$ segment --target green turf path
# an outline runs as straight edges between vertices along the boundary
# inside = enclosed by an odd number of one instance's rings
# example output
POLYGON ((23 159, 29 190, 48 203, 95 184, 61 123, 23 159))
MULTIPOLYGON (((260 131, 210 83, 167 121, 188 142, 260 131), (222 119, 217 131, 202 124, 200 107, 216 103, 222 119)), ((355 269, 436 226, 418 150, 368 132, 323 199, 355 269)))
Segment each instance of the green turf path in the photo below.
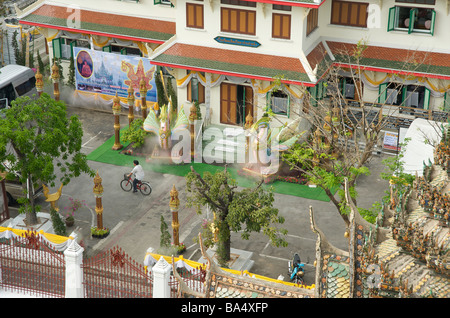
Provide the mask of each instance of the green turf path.
MULTIPOLYGON (((218 170, 223 170, 222 166, 200 163, 194 163, 173 165, 147 162, 140 157, 136 156, 120 154, 120 150, 112 150, 114 143, 114 135, 102 145, 90 153, 87 157, 88 160, 127 167, 124 171, 126 174, 133 166, 132 162, 135 159, 139 160, 144 170, 179 176, 185 176, 190 170, 191 165, 196 171, 202 175, 206 171, 214 173, 218 170)), ((312 188, 308 186, 280 181, 275 181, 269 184, 264 184, 264 187, 268 188, 272 187, 273 191, 277 193, 296 196, 304 198, 329 202, 329 198, 321 188, 312 188)), ((244 187, 251 187, 255 185, 255 180, 244 176, 239 175, 237 169, 229 166, 228 170, 239 186, 244 187)), ((129 143, 122 143, 125 149, 129 143)), ((121 133, 126 130, 122 129, 121 133)))

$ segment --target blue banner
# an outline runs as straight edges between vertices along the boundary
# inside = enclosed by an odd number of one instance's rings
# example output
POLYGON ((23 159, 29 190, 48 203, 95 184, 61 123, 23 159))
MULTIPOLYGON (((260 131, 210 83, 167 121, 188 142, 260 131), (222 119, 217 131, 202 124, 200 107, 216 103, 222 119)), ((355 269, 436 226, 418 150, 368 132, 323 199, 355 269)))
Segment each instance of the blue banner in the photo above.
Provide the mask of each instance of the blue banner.
POLYGON ((147 87, 147 93, 146 100, 152 102, 157 102, 157 97, 156 86, 154 78, 156 74, 156 66, 151 64, 148 59, 136 56, 130 56, 82 48, 74 47, 74 59, 76 87, 77 90, 110 95, 115 95, 117 91, 119 97, 128 97, 127 90, 131 84, 135 92, 135 98, 140 98, 140 82, 143 78, 147 87))

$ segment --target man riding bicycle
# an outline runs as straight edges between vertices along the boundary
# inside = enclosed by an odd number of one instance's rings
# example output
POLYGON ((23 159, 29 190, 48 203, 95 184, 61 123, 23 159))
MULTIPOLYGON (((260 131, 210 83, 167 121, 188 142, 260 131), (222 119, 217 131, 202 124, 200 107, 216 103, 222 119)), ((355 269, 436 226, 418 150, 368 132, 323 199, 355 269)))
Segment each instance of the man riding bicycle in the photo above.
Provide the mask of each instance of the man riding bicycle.
POLYGON ((137 192, 137 184, 141 181, 142 181, 145 175, 142 166, 140 165, 138 160, 134 160, 133 163, 134 163, 134 167, 132 171, 128 174, 128 178, 129 177, 134 173, 135 174, 135 178, 133 181, 133 191, 134 193, 137 192))

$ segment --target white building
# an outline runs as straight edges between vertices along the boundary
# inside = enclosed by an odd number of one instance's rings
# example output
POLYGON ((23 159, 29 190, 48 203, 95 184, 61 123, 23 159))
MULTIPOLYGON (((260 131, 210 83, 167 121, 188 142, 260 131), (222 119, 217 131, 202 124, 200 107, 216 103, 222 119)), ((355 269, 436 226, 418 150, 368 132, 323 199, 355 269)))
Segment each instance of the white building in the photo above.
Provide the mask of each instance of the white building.
POLYGON ((302 112, 302 92, 307 88, 318 99, 327 95, 321 81, 326 74, 323 65, 328 60, 347 68, 355 67, 339 51, 344 48, 353 49, 362 39, 367 45, 362 62, 362 83, 355 83, 343 74, 342 88, 349 101, 361 98, 366 102, 408 107, 418 115, 445 120, 450 101, 450 34, 450 1, 438 0, 347 0, 208 0, 122 0, 62 0, 46 1, 40 0, 18 13, 20 23, 37 26, 47 38, 51 56, 71 58, 71 46, 80 46, 122 54, 147 56, 154 64, 164 67, 176 80, 179 105, 183 103, 187 114, 193 101, 197 100, 201 103, 202 114, 210 123, 237 126, 243 126, 247 114, 252 114, 254 123, 270 106, 281 122, 290 122, 302 112), (273 94, 272 89, 279 80, 282 89, 273 94), (362 86, 362 94, 355 93, 354 84, 362 86), (397 91, 392 83, 407 84, 397 91))

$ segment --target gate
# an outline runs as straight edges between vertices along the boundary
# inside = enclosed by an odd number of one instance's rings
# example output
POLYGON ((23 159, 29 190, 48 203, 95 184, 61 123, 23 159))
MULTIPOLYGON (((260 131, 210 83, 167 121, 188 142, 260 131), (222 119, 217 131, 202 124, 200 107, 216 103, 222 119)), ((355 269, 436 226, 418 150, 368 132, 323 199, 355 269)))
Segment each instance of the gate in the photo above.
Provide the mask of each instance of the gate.
POLYGON ((144 266, 139 264, 128 256, 119 247, 115 247, 91 258, 83 260, 83 281, 85 292, 87 298, 152 298, 152 278, 149 272, 147 272, 144 266))
POLYGON ((6 290, 19 291, 32 294, 36 296, 55 297, 65 297, 65 262, 63 253, 56 250, 40 239, 36 232, 32 231, 22 233, 22 237, 13 237, 9 239, 4 238, 0 240, 0 286, 6 290))
MULTIPOLYGON (((200 293, 205 293, 205 289, 204 285, 206 274, 205 268, 201 267, 195 268, 190 271, 185 268, 177 268, 178 273, 186 284, 193 290, 200 293)), ((169 283, 170 291, 170 298, 177 298, 179 283, 177 279, 171 274, 169 283)))

